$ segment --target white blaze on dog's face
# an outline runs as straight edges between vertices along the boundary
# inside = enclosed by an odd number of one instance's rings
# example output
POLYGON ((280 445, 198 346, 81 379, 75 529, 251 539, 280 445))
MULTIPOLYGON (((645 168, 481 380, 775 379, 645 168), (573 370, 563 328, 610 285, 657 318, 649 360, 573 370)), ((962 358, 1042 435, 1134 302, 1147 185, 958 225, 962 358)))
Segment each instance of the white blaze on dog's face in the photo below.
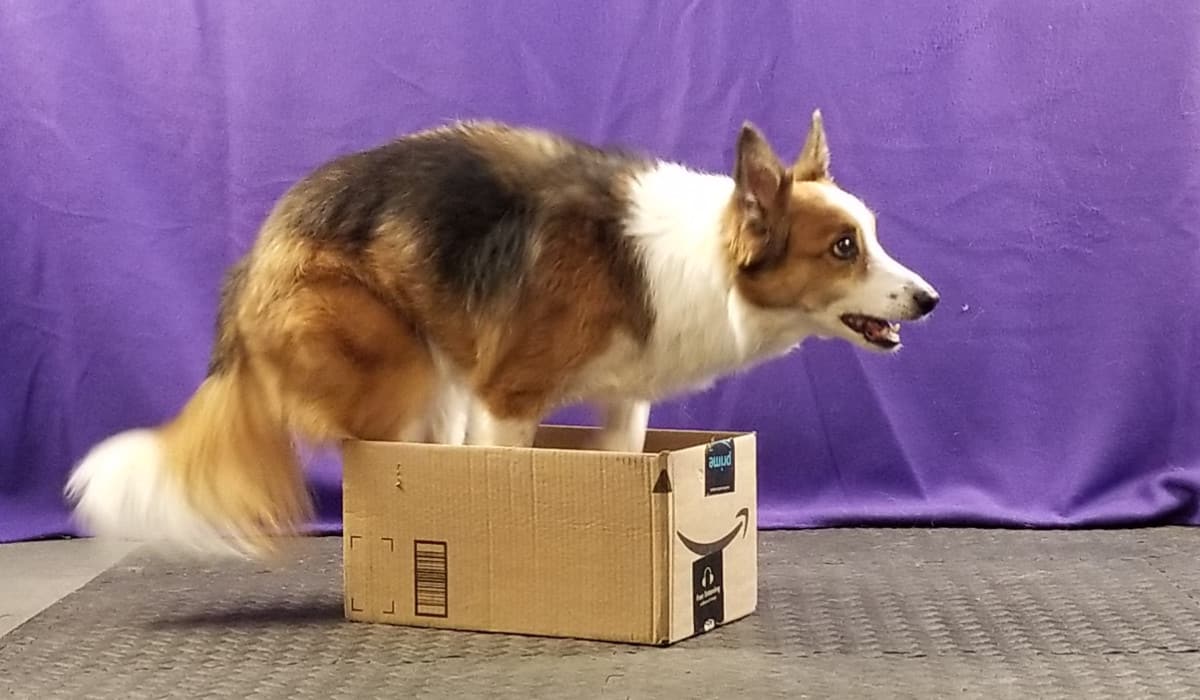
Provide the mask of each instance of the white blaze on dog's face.
POLYGON ((829 153, 819 112, 814 114, 812 128, 800 156, 790 170, 784 167, 758 131, 749 125, 743 127, 738 144, 734 204, 729 215, 730 248, 737 270, 735 284, 749 303, 770 309, 798 311, 828 334, 841 337, 870 349, 893 350, 900 346, 898 321, 919 319, 929 314, 937 304, 939 296, 930 284, 891 257, 878 242, 875 217, 861 200, 838 187, 829 175, 829 153))

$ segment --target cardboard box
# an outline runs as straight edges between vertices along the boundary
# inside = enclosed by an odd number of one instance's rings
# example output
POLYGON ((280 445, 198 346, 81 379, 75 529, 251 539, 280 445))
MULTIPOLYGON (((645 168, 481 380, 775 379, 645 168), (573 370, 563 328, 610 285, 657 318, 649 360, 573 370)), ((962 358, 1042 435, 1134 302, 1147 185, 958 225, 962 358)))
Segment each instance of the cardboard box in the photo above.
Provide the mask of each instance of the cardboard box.
POLYGON ((755 434, 650 430, 645 453, 620 453, 583 450, 590 428, 548 426, 540 430, 534 448, 514 449, 352 441, 344 445, 344 540, 345 614, 350 620, 445 628, 666 645, 751 614, 757 606, 756 449, 755 434))

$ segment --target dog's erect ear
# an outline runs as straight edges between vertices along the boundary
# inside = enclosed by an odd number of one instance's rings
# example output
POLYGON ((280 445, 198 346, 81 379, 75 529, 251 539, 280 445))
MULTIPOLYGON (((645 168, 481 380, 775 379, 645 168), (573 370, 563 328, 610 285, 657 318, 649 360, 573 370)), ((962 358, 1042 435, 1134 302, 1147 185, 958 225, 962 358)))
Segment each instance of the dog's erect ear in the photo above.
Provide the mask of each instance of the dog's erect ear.
POLYGON ((750 198, 759 206, 769 209, 779 205, 784 199, 786 187, 790 182, 784 167, 762 134, 753 124, 746 122, 742 127, 739 134, 734 178, 741 195, 750 198))
POLYGON ((741 211, 741 226, 731 242, 733 253, 738 265, 743 268, 753 268, 767 262, 785 248, 787 234, 785 219, 792 178, 759 130, 747 121, 741 128, 737 144, 734 174, 737 204, 741 211))
POLYGON ((812 115, 812 121, 809 133, 800 154, 792 168, 794 178, 799 181, 830 180, 830 155, 825 133, 822 116, 819 110, 815 110, 812 115))

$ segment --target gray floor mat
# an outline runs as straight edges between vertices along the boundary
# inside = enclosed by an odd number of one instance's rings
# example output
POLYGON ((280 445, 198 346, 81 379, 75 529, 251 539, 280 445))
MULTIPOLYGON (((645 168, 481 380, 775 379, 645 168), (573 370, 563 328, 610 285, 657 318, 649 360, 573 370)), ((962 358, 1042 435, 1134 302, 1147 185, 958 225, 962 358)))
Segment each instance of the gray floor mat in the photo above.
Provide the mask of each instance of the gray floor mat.
POLYGON ((554 697, 715 697, 915 698, 1200 697, 1200 534, 1190 528, 1128 531, 1030 532, 967 530, 833 530, 762 534, 760 612, 751 618, 667 649, 412 629, 344 622, 341 617, 339 538, 298 540, 291 556, 271 566, 240 564, 204 568, 135 554, 0 641, 0 695, 21 698, 193 698, 554 697))

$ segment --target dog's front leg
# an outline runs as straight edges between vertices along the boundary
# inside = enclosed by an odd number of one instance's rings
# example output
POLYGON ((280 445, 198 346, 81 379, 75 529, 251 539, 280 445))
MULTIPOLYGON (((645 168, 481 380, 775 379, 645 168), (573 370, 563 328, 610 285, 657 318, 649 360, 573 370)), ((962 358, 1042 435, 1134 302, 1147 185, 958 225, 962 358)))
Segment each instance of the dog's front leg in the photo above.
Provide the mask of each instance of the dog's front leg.
POLYGON ((594 439, 592 447, 599 450, 630 452, 641 452, 644 447, 651 407, 650 402, 638 400, 613 400, 598 405, 602 425, 594 439))
POLYGON ((473 400, 470 405, 470 418, 465 437, 467 445, 502 447, 531 447, 534 441, 539 423, 539 418, 502 418, 496 415, 480 400, 473 400))
POLYGON ((457 384, 447 383, 438 390, 429 408, 427 424, 427 438, 430 443, 449 445, 461 445, 465 443, 472 407, 472 398, 467 389, 457 384))

